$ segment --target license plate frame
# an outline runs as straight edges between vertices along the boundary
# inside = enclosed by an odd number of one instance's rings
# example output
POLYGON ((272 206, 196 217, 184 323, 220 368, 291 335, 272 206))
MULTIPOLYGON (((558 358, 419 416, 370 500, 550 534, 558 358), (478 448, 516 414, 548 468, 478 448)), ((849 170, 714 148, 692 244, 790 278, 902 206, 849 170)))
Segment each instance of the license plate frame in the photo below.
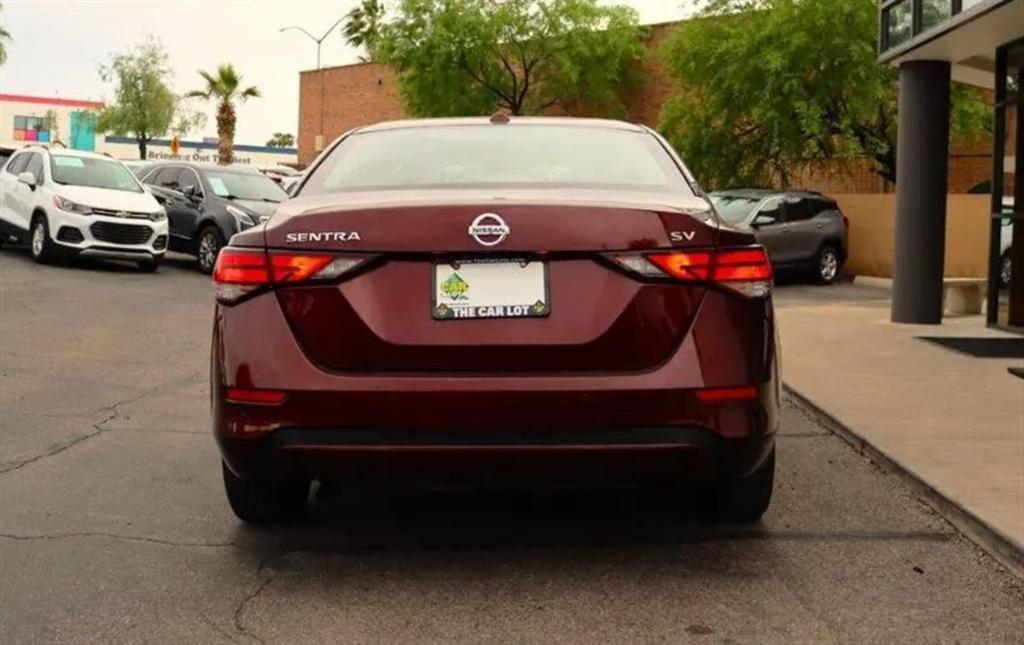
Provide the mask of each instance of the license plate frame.
POLYGON ((550 273, 548 263, 541 260, 523 257, 502 257, 498 258, 463 258, 435 261, 431 268, 431 313, 435 320, 536 319, 549 317, 551 310, 549 277, 550 273), (509 302, 498 302, 503 296, 496 296, 490 291, 510 286, 523 292, 507 296, 509 302), (478 288, 477 293, 487 292, 474 303, 469 293, 475 282, 478 288), (499 274, 503 269, 507 272, 515 266, 523 272, 521 276, 499 274), (457 279, 442 291, 442 286, 454 275, 457 279), (465 302, 460 302, 456 294, 465 298, 465 302), (525 284, 523 280, 530 280, 533 284, 525 284), (506 285, 499 284, 504 280, 506 285))

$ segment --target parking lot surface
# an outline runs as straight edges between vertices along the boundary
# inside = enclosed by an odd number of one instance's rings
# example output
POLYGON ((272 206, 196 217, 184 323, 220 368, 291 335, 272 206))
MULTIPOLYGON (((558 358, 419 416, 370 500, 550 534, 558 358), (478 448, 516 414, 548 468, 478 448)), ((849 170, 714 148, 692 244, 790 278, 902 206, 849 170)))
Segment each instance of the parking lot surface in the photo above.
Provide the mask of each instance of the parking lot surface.
MULTIPOLYGON (((627 492, 344 492, 315 503, 308 523, 285 529, 250 529, 233 518, 222 493, 218 456, 208 425, 207 357, 212 311, 211 285, 180 255, 152 275, 113 265, 35 266, 24 251, 2 249, 0 257, 0 637, 4 643, 408 642, 1013 643, 1024 642, 1024 587, 903 489, 789 403, 783 412, 775 502, 761 525, 737 529, 705 524, 672 500, 627 492)), ((784 286, 782 299, 827 296, 784 286)))

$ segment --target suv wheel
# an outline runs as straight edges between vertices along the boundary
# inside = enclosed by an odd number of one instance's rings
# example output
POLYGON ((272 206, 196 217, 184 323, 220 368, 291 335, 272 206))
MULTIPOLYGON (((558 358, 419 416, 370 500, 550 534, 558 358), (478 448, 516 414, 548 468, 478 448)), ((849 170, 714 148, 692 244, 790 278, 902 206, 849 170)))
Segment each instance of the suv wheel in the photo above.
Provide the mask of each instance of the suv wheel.
POLYGON ((299 520, 303 515, 309 491, 310 482, 278 482, 243 479, 237 476, 222 462, 223 477, 226 494, 230 505, 237 517, 247 523, 257 525, 279 524, 299 520))
POLYGON ((815 276, 816 280, 819 284, 826 285, 832 284, 838 275, 840 263, 838 254, 834 248, 829 246, 824 246, 819 251, 816 257, 815 268, 815 276))
POLYGON ((33 221, 31 228, 30 243, 30 251, 33 259, 38 263, 46 263, 52 260, 53 256, 53 245, 50 240, 47 220, 44 215, 37 215, 33 221))
POLYGON ((774 449, 759 469, 746 478, 725 481, 718 484, 714 491, 713 500, 714 504, 713 513, 715 519, 730 523, 752 523, 758 521, 768 508, 772 497, 775 463, 775 453, 774 449))
POLYGON ((1003 254, 1001 258, 999 275, 1000 285, 1003 288, 1009 288, 1012 277, 1012 268, 1011 249, 1007 249, 1003 254))
POLYGON ((203 228, 200 233, 197 243, 197 257, 199 270, 203 273, 208 274, 212 274, 218 255, 221 249, 225 244, 225 240, 219 231, 215 226, 210 225, 203 228))

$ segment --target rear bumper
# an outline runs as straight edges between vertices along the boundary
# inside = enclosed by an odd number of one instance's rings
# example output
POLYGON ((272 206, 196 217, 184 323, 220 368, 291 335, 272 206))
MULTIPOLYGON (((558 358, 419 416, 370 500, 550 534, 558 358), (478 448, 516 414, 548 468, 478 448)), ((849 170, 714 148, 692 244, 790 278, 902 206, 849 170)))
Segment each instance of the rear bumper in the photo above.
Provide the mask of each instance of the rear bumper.
POLYGON ((774 435, 728 440, 706 429, 693 427, 664 427, 521 433, 420 433, 341 428, 281 428, 259 438, 217 437, 224 459, 233 472, 248 479, 335 479, 377 482, 438 481, 480 484, 509 483, 551 484, 590 483, 611 484, 697 482, 748 475, 764 461, 774 445, 774 435))

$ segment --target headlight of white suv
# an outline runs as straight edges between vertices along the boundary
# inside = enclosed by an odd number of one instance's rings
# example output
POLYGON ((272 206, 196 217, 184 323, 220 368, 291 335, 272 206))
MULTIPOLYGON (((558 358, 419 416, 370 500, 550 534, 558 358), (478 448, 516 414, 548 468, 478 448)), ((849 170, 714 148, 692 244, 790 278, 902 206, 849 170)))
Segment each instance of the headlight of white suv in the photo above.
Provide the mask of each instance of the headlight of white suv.
POLYGON ((149 219, 153 221, 160 221, 166 219, 167 215, 164 209, 159 210, 149 214, 149 219))
POLYGON ((93 213, 91 208, 74 202, 60 196, 54 196, 53 200, 56 207, 62 210, 75 213, 82 215, 89 215, 93 213))
POLYGON ((239 230, 250 227, 255 226, 256 223, 251 214, 241 209, 231 205, 227 205, 226 210, 235 220, 239 230))

